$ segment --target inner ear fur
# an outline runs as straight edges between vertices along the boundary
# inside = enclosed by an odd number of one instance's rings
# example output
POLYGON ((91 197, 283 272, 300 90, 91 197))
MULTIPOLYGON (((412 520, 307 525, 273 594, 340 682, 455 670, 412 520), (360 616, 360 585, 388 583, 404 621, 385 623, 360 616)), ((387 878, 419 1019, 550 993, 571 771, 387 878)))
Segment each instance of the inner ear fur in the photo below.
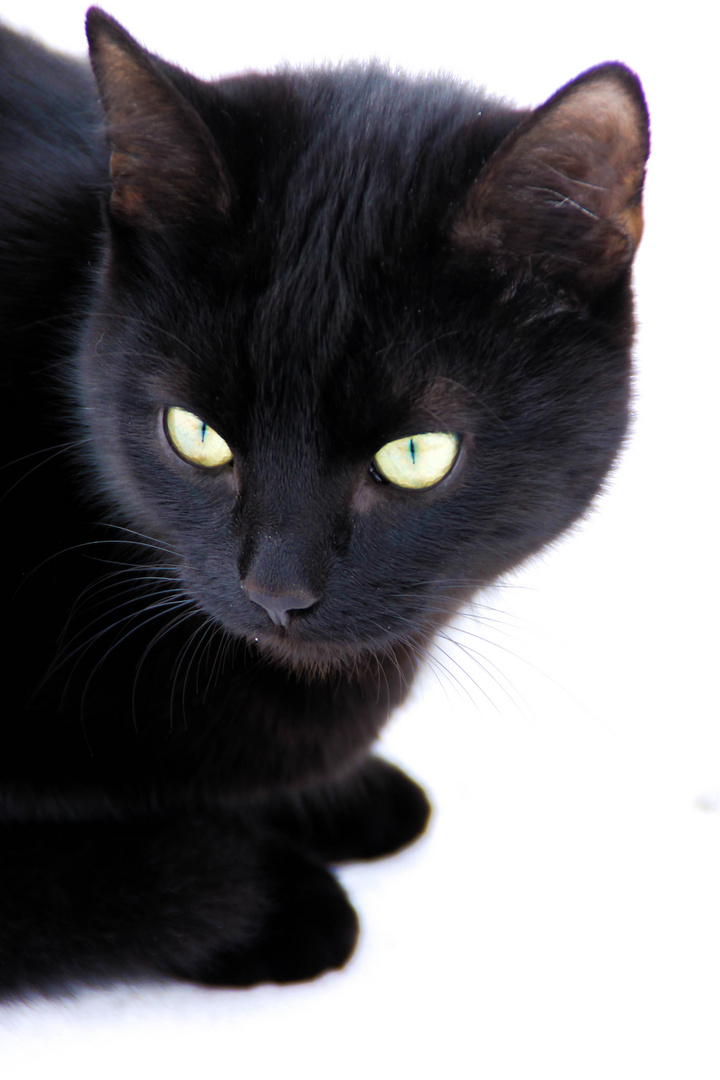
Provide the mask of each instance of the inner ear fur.
POLYGON ((649 144, 648 115, 640 85, 635 75, 621 64, 607 64, 594 68, 567 85, 518 125, 497 149, 477 177, 453 226, 452 237, 456 247, 485 254, 497 269, 571 280, 581 288, 594 289, 609 284, 631 263, 643 232, 642 193, 649 144))
POLYGON ((231 200, 231 188, 214 139, 199 114, 164 73, 152 56, 139 46, 116 21, 98 8, 90 8, 86 20, 91 62, 105 112, 111 152, 110 167, 112 186, 110 209, 114 216, 128 224, 155 230, 181 223, 199 215, 217 217, 227 214, 231 200))

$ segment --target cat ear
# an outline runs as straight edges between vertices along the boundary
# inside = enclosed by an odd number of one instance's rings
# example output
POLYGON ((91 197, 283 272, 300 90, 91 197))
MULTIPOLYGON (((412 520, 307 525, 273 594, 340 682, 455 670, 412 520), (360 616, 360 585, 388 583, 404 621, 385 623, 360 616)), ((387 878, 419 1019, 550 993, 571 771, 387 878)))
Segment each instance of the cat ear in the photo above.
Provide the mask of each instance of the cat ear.
POLYGON ((609 285, 631 262, 641 237, 643 224, 641 200, 645 166, 649 149, 648 114, 638 79, 621 64, 605 64, 586 73, 566 86, 513 130, 481 170, 454 225, 453 238, 458 248, 486 254, 494 266, 513 272, 520 270, 567 281, 586 291, 609 285))
POLYGON ((86 25, 91 61, 106 116, 111 151, 110 170, 112 182, 111 213, 123 222, 154 230, 181 223, 198 215, 219 217, 227 213, 231 199, 231 188, 212 136, 198 113, 164 73, 159 63, 136 43, 116 21, 98 8, 91 8, 87 14, 86 25))

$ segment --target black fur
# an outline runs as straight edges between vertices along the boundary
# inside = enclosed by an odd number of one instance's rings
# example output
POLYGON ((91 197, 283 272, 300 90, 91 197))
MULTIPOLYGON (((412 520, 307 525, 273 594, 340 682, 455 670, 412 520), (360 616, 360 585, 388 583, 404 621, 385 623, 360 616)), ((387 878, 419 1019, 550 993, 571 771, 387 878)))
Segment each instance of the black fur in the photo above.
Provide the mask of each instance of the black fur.
POLYGON ((647 149, 647 115, 637 79, 621 65, 609 64, 582 76, 536 112, 515 110, 449 81, 405 79, 375 67, 245 76, 208 85, 147 54, 108 16, 93 8, 87 20, 93 73, 4 29, 0 34, 0 346, 3 358, 6 665, 0 748, 0 987, 5 994, 64 990, 78 982, 171 976, 227 986, 308 978, 345 962, 355 944, 357 918, 328 866, 396 851, 424 830, 429 805, 417 785, 370 753, 389 712, 403 699, 432 636, 474 592, 549 542, 586 510, 616 456, 626 428, 633 319, 629 272, 641 229, 640 200, 647 149), (458 433, 461 450, 447 477, 424 491, 383 482, 372 460, 387 442, 429 431, 458 433), (191 411, 219 432, 232 450, 232 464, 199 469, 173 451, 163 417, 173 405, 191 411))

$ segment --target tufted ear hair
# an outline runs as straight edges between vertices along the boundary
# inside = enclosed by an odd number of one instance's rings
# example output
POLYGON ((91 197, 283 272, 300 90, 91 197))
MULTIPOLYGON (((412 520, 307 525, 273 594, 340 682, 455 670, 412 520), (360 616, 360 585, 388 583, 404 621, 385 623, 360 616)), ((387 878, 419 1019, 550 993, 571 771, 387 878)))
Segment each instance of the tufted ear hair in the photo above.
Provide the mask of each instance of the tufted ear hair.
POLYGON ((585 293, 609 285, 633 260, 643 229, 641 198, 649 146, 648 112, 637 76, 621 64, 609 63, 588 71, 557 92, 549 101, 529 115, 509 134, 479 172, 451 229, 455 247, 485 255, 495 269, 506 272, 538 275, 571 283, 585 293))
POLYGON ((213 137, 199 114, 166 74, 161 64, 137 44, 117 22, 100 9, 92 7, 87 14, 86 25, 91 61, 106 117, 111 154, 110 167, 112 190, 110 205, 111 215, 124 223, 156 231, 198 216, 221 217, 227 213, 231 203, 231 186, 213 137))

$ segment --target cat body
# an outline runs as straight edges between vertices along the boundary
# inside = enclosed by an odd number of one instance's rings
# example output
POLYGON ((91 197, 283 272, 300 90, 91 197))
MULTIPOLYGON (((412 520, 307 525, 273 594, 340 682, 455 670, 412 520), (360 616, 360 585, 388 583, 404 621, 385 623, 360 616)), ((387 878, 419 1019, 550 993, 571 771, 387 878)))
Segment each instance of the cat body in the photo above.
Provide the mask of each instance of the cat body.
POLYGON ((381 726, 405 695, 434 635, 473 594, 560 534, 586 510, 611 466, 626 431, 633 324, 629 269, 641 232, 640 198, 648 146, 646 110, 636 77, 617 64, 583 75, 536 112, 512 109, 451 81, 403 78, 375 67, 254 75, 205 84, 142 50, 111 18, 92 8, 87 24, 93 72, 4 29, 0 33, 0 318, 7 441, 3 509, 7 541, 5 710, 0 735, 0 814, 4 879, 0 889, 0 987, 5 994, 64 989, 78 982, 173 977, 229 986, 306 978, 346 962, 358 922, 329 865, 395 851, 423 831, 429 808, 420 788, 370 752, 381 726))

